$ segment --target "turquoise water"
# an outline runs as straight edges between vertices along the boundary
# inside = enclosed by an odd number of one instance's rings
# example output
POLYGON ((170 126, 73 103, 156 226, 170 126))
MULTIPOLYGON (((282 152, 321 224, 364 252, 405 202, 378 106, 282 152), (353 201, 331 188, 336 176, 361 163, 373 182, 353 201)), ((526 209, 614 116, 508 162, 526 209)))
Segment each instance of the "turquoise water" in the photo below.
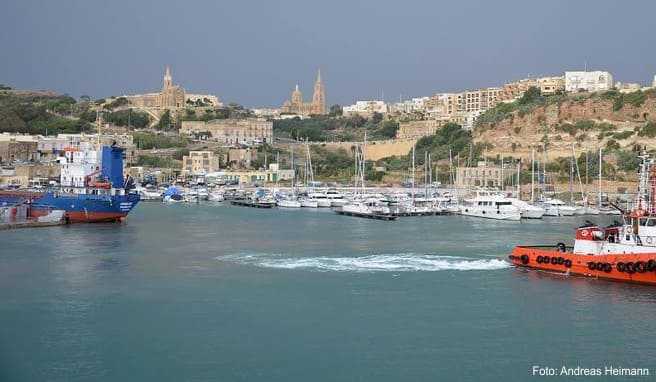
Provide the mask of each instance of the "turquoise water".
POLYGON ((330 211, 307 210, 297 211, 263 210, 224 206, 140 204, 125 224, 80 225, 0 232, 0 381, 358 381, 529 380, 532 365, 555 367, 648 367, 655 374, 656 288, 561 276, 512 268, 501 261, 516 243, 533 244, 567 241, 583 219, 568 218, 516 223, 457 217, 406 218, 392 223, 333 215, 330 211))

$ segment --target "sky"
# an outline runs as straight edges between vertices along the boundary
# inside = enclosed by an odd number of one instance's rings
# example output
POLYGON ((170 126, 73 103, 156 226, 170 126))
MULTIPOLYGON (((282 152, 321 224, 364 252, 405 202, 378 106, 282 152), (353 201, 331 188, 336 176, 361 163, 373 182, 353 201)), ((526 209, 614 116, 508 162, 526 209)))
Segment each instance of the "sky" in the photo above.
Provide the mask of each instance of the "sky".
POLYGON ((398 100, 444 92, 495 86, 528 76, 561 74, 567 70, 609 70, 617 81, 650 83, 656 73, 656 34, 653 30, 656 1, 582 0, 507 0, 394 1, 356 0, 306 1, 288 0, 181 0, 175 1, 101 0, 3 0, 0 12, 0 82, 17 88, 53 90, 73 96, 89 95, 95 98, 160 90, 165 66, 171 65, 174 81, 188 92, 217 94, 223 102, 237 102, 249 107, 280 106, 298 82, 306 100, 310 99, 317 69, 321 69, 329 104, 349 104, 359 99, 398 100))

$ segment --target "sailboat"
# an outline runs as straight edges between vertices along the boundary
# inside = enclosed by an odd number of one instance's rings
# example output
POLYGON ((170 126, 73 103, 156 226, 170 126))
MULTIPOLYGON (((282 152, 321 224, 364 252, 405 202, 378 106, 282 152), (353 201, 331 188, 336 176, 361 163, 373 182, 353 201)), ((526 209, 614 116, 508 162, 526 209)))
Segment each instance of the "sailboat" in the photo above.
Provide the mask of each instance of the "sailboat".
POLYGON ((302 206, 301 202, 297 199, 296 192, 296 173, 294 165, 294 155, 293 148, 292 146, 290 155, 291 159, 291 168, 293 172, 291 188, 292 192, 291 195, 277 193, 276 198, 276 202, 278 207, 287 208, 301 208, 302 206))
POLYGON ((302 207, 309 208, 318 208, 319 204, 317 200, 312 197, 312 195, 314 192, 314 182, 313 171, 309 146, 307 139, 306 140, 306 158, 304 166, 304 171, 306 190, 306 196, 299 198, 299 203, 300 201, 302 207))

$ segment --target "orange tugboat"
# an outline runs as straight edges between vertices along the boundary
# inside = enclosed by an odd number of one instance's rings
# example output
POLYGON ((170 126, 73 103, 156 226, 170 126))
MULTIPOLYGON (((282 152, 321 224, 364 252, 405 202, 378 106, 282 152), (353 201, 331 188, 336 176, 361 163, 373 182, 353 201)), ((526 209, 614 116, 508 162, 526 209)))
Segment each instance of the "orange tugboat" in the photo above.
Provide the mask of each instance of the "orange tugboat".
POLYGON ((643 154, 640 175, 639 189, 631 212, 622 211, 624 222, 605 227, 600 227, 589 222, 577 229, 574 246, 569 248, 563 242, 553 246, 516 246, 509 258, 514 265, 523 267, 618 281, 656 285, 656 199, 656 167, 651 159, 643 154))

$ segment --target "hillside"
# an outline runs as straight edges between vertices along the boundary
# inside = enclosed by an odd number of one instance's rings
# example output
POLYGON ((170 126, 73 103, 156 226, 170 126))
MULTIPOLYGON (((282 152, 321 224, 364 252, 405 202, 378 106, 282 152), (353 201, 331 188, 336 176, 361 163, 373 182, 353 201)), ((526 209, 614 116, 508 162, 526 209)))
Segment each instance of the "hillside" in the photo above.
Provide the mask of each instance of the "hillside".
POLYGON ((640 91, 627 94, 611 91, 600 93, 583 93, 568 95, 542 96, 538 93, 528 94, 521 99, 509 104, 501 104, 481 115, 474 130, 474 138, 475 142, 488 144, 488 155, 511 155, 518 157, 529 158, 533 147, 539 152, 545 141, 547 144, 549 157, 570 156, 573 143, 578 153, 583 150, 595 150, 602 147, 610 151, 621 149, 631 150, 637 145, 652 147, 656 144, 656 90, 652 89, 644 92, 640 91))

